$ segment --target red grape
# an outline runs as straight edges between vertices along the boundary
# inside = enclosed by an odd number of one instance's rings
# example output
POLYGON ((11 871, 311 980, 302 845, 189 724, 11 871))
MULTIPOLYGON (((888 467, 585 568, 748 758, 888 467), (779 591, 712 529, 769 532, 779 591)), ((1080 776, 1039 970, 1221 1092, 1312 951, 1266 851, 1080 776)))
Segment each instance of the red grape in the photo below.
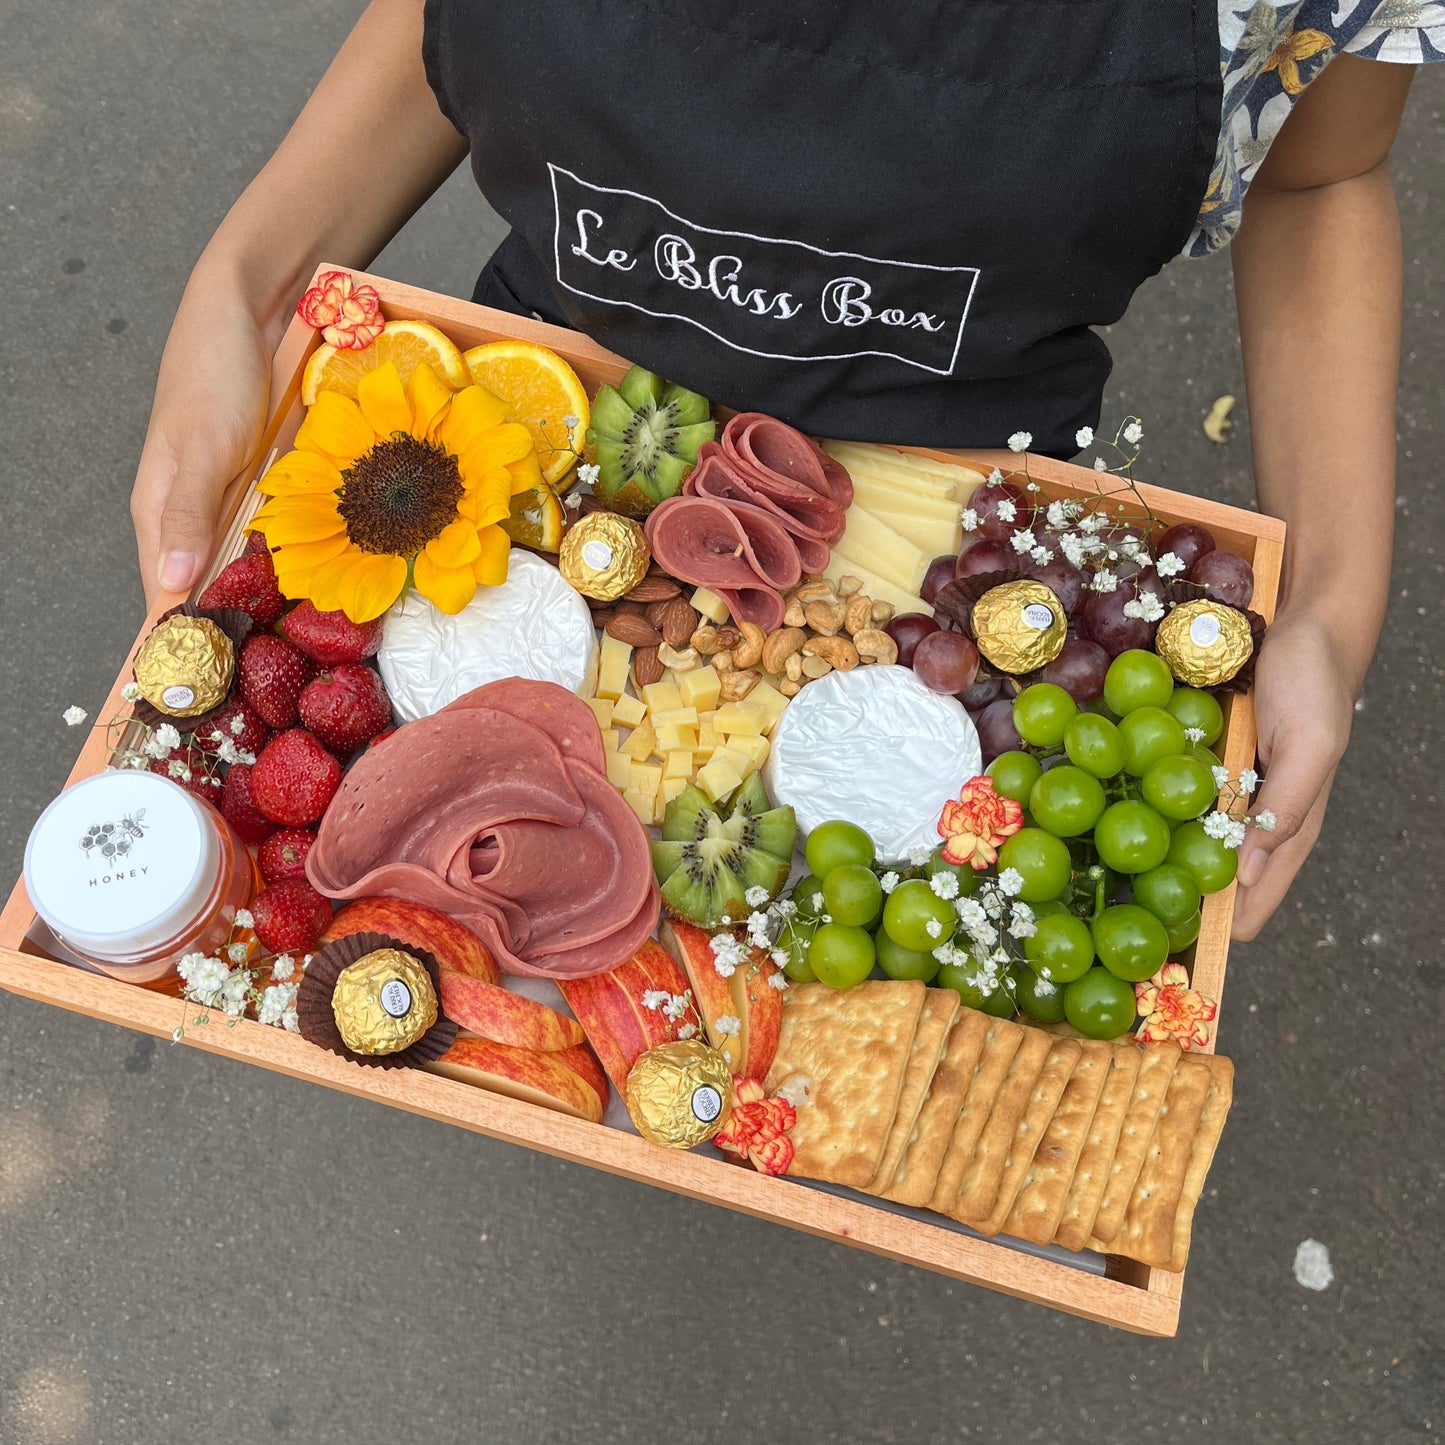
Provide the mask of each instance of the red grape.
POLYGON ((939 624, 931 617, 922 613, 904 613, 896 616, 889 621, 884 629, 898 647, 898 663, 904 666, 911 666, 916 648, 923 638, 939 630, 939 624))
POLYGON ((966 689, 958 695, 959 699, 971 713, 978 711, 1004 694, 1004 680, 996 676, 980 676, 966 689))
POLYGON ((1008 482, 1001 482, 977 488, 968 503, 979 519, 978 534, 984 538, 995 541, 1007 541, 1017 529, 1031 527, 1033 520, 1033 508, 1022 489, 1008 482), (1001 516, 999 510, 1003 503, 1013 504, 1002 508, 1005 513, 1010 515, 1001 516))
POLYGON ((979 666, 978 650, 972 640, 956 632, 936 631, 922 638, 914 649, 912 665, 916 675, 933 692, 955 694, 965 691, 975 679, 979 666))
POLYGON ((967 548, 958 556, 955 566, 955 576, 960 579, 984 573, 1016 569, 1019 555, 1010 546, 998 541, 982 540, 967 548))
POLYGON ((1083 596, 1086 579, 1083 573, 1061 556, 1056 555, 1047 563, 1035 563, 1027 554, 1019 561, 1019 567, 1024 575, 1049 587, 1058 598, 1066 614, 1071 615, 1077 611, 1083 596))
POLYGON ((991 762, 1002 753, 1021 749, 1024 745, 1013 723, 1013 703, 1011 698, 1002 698, 987 705, 975 720, 985 765, 991 762))
POLYGON ((1254 576, 1249 563, 1235 554, 1220 550, 1214 550, 1201 556, 1186 574, 1189 581, 1208 587, 1208 597, 1238 608, 1246 607, 1252 598, 1254 587, 1254 576))
POLYGON ((1097 643, 1084 638, 1069 638, 1058 656, 1041 670, 1040 680, 1061 686, 1081 706, 1101 696, 1105 678, 1111 658, 1106 649, 1097 643))
POLYGON ((1182 561, 1186 572, 1205 554, 1214 550, 1216 545, 1212 534, 1206 529, 1194 524, 1182 523, 1171 527, 1159 536, 1155 543, 1156 557, 1171 552, 1182 561))
MULTIPOLYGON (((1085 638, 1100 645, 1111 657, 1130 649, 1152 650, 1153 639, 1158 624, 1127 616, 1123 612, 1125 604, 1136 598, 1135 584, 1126 582, 1118 585, 1114 591, 1106 593, 1092 592, 1087 595, 1079 614, 1079 629, 1085 638)), ((1152 574, 1141 574, 1141 583, 1152 574)), ((1141 590, 1156 590, 1144 585, 1141 590)))
POLYGON ((951 554, 934 558, 927 568, 918 593, 924 602, 932 605, 942 587, 954 580, 954 571, 957 559, 951 554))

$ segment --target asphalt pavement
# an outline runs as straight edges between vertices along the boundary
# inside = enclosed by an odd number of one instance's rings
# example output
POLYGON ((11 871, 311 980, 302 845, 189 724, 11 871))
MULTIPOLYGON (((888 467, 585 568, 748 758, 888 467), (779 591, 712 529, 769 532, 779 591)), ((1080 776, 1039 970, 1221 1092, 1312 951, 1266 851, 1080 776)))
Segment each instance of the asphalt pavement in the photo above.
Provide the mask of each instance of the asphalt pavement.
MULTIPOLYGON (((1421 75, 1395 156, 1407 252, 1397 551, 1389 620, 1316 858, 1270 927, 1233 954, 1220 1046, 1238 1062, 1237 1102, 1199 1212, 1178 1339, 1143 1341, 761 1223, 0 993, 0 1445, 243 1445, 274 1440, 320 1445, 848 1442, 1409 1442, 1445 1429, 1441 1280, 1440 678, 1445 241, 1433 222, 1445 193, 1445 72, 1421 75), (1296 1247, 1308 1238, 1328 1248, 1335 1280, 1321 1292, 1296 1282, 1296 1247)), ((126 505, 160 350, 188 268, 224 209, 269 153, 359 8, 353 0, 63 3, 0 9, 0 566, 0 876, 16 876, 27 828, 64 779, 79 741, 58 716, 72 701, 94 710, 142 616, 126 505)), ((1145 479, 1247 505, 1252 495, 1247 414, 1219 447, 1199 427, 1215 396, 1243 393, 1227 259, 1170 266, 1110 336, 1118 363, 1105 414, 1146 419, 1145 479)), ((375 264, 382 274, 465 295, 501 229, 461 172, 375 264)))

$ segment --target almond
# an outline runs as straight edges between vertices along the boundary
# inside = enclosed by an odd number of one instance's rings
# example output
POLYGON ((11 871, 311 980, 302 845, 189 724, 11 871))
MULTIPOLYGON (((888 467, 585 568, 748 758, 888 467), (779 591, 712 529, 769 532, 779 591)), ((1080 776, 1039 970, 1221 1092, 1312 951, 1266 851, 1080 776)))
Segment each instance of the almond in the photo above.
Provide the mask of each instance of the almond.
POLYGON ((655 648, 663 640, 660 631, 642 616, 619 612, 605 625, 607 634, 636 648, 655 648))
POLYGON ((645 604, 644 615, 648 622, 661 629, 666 611, 670 604, 669 601, 659 601, 645 604))
POLYGON ((659 576, 648 576, 626 595, 626 600, 641 603, 647 603, 665 601, 680 595, 681 589, 678 583, 668 578, 659 576))
POLYGON ((666 669, 659 656, 657 646, 639 648, 633 653, 632 666, 634 685, 639 689, 662 681, 666 669))
POLYGON ((660 605, 663 609, 661 616, 656 620, 665 640, 674 648, 688 648, 694 630, 698 627, 699 617, 687 600, 680 596, 660 605))

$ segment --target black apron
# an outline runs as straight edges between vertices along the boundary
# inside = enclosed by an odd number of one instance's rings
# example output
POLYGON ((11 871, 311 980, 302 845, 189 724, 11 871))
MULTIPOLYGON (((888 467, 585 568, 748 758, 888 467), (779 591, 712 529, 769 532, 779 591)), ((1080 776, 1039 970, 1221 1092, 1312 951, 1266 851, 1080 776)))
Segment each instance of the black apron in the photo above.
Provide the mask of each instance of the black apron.
POLYGON ((735 409, 767 411, 819 436, 941 446, 1001 446, 1012 432, 1030 430, 1036 450, 1070 455, 1078 428, 1096 425, 1111 359, 1092 327, 1117 321, 1135 289, 1184 246, 1206 188, 1220 124, 1220 79, 1215 0, 953 0, 917 7, 839 0, 427 0, 424 47, 428 77, 444 112, 470 142, 473 171, 485 197, 513 228, 478 283, 477 300, 579 329, 620 354, 735 409))

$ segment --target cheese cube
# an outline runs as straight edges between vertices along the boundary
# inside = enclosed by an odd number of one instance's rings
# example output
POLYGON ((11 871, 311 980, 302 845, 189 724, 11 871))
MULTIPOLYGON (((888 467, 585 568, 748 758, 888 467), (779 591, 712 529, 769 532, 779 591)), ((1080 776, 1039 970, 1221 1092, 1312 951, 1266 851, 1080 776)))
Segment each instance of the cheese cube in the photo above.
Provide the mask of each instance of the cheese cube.
POLYGON ((674 778, 690 779, 693 769, 693 752, 689 749, 668 752, 665 757, 665 763, 663 775, 664 782, 674 778))
POLYGON ((730 615, 728 607, 724 600, 708 589, 699 586, 691 597, 691 606, 705 617, 717 624, 727 623, 730 615))
POLYGON ((711 762, 721 761, 738 771, 740 775, 748 770, 747 759, 741 752, 724 744, 715 750, 711 762))
POLYGON ((697 784, 710 800, 716 802, 732 792, 741 785, 743 780, 740 771, 725 759, 715 758, 698 772, 696 779, 697 784))
POLYGON ((670 778, 665 776, 659 794, 659 798, 664 806, 678 796, 687 785, 690 779, 679 777, 670 778))
POLYGON ((663 775, 663 767, 659 764, 632 762, 629 769, 629 780, 627 787, 648 798, 654 797, 660 786, 663 775))
POLYGON ((749 692, 746 700, 748 705, 761 710, 763 718, 761 732, 766 735, 772 731, 788 704, 788 700, 765 678, 761 678, 749 692))
POLYGON ((760 768, 768 755, 770 744, 766 738, 759 736, 742 736, 734 735, 727 738, 727 750, 741 756, 747 760, 750 772, 760 768))
POLYGON ((695 727, 700 719, 696 707, 684 706, 659 712, 654 710, 652 714, 654 725, 660 729, 665 726, 678 725, 695 727))
POLYGON ((649 826, 654 822, 655 804, 655 796, 651 795, 644 796, 629 789, 624 791, 622 796, 644 826, 649 826))
POLYGON ((614 704, 613 700, 598 697, 594 697, 586 700, 588 705, 592 710, 600 728, 605 729, 609 728, 613 719, 614 704))
POLYGON ((626 741, 619 747, 619 752, 629 758, 642 762, 654 752, 657 741, 655 731, 649 718, 644 718, 643 722, 633 729, 626 741))
POLYGON ((692 670, 681 675, 678 685, 683 705, 695 708, 700 714, 715 707, 719 698, 721 678, 710 664, 692 670))
POLYGON ((765 710, 762 705, 746 701, 727 704, 717 710, 714 719, 714 728, 721 733, 755 736, 761 736, 764 730, 765 710))
POLYGON ((626 789, 630 780, 630 770, 632 763, 630 759, 616 752, 605 753, 606 778, 617 788, 626 789))
POLYGON ((684 725, 672 724, 657 728, 655 738, 655 750, 661 753, 683 750, 690 750, 696 746, 697 741, 695 729, 684 725))
POLYGON ((722 740, 715 727, 715 713, 700 713, 698 729, 698 745, 714 748, 720 744, 722 740))
POLYGON ((641 690, 643 700, 649 710, 654 714, 680 708, 682 704, 678 683, 666 680, 645 686, 641 690))
POLYGON ((620 739, 620 734, 618 730, 613 728, 602 729, 602 742, 605 753, 614 753, 618 751, 620 739))
POLYGON ((620 697, 626 685, 632 652, 631 646, 603 633, 601 644, 598 679, 595 695, 599 698, 614 700, 620 697))
POLYGON ((626 727, 634 727, 641 723, 647 712, 645 704, 639 699, 625 692, 612 703, 612 721, 626 727))

